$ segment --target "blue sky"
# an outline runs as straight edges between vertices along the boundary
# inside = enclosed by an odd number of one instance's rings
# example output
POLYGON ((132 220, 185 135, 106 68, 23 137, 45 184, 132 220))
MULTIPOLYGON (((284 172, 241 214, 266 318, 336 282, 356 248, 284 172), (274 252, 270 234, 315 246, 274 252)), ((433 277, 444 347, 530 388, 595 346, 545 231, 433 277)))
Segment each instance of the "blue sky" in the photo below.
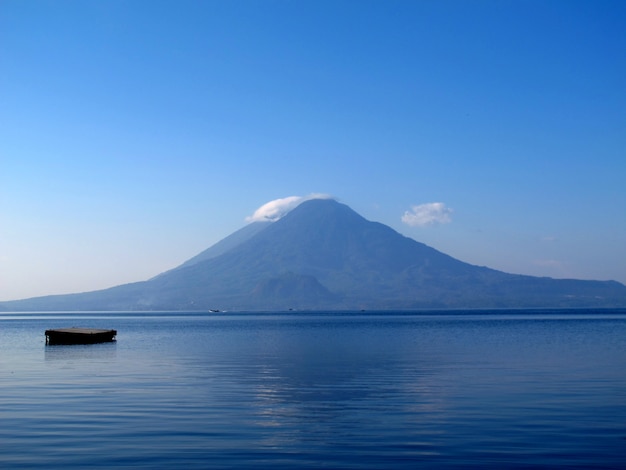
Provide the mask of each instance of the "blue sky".
POLYGON ((626 5, 621 1, 530 0, 420 1, 120 1, 1 1, 0 10, 0 300, 92 290, 148 278, 177 265, 246 224, 255 211, 265 203, 293 196, 331 195, 363 215, 462 260, 510 272, 543 276, 626 281, 626 5))

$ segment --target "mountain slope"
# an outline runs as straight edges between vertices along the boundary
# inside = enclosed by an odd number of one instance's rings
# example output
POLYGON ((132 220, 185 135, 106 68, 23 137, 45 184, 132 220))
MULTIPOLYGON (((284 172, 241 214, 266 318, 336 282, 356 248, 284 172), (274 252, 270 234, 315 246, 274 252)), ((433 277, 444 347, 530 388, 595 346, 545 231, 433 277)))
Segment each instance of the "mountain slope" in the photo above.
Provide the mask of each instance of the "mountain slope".
POLYGON ((320 309, 372 309, 544 307, 626 306, 626 287, 616 282, 561 280, 509 274, 465 263, 396 232, 388 226, 366 220, 347 206, 332 200, 311 200, 303 203, 276 222, 248 226, 174 269, 146 281, 95 292, 65 296, 57 296, 4 303, 4 308, 19 310, 148 310, 220 309, 225 310, 320 309))
MULTIPOLYGON (((181 269, 218 256, 236 247, 269 226, 271 222, 253 222, 240 229, 193 257, 174 269, 181 269)), ((157 276, 161 276, 167 273, 162 273, 157 276)))

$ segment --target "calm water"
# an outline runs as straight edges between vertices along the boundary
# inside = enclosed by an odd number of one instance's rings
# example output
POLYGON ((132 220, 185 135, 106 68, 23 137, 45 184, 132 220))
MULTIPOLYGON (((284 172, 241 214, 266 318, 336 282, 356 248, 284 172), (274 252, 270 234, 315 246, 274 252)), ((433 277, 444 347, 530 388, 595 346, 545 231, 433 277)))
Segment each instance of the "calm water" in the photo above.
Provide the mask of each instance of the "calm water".
POLYGON ((140 467, 151 468, 411 468, 422 467, 529 468, 552 467, 587 468, 624 468, 626 461, 626 310, 592 312, 512 312, 457 314, 243 314, 0 314, 0 468, 140 467), (45 346, 44 329, 72 326, 118 329, 117 343, 82 346, 45 346))

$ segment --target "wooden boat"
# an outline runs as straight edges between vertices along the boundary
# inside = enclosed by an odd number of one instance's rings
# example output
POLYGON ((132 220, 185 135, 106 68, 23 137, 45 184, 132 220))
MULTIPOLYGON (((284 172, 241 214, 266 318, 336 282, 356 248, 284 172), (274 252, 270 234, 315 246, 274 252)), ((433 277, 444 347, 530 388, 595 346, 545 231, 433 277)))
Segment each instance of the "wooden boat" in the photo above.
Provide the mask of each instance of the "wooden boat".
POLYGON ((45 330, 46 344, 53 345, 66 344, 90 344, 115 341, 117 332, 116 330, 82 328, 72 327, 72 328, 45 330))

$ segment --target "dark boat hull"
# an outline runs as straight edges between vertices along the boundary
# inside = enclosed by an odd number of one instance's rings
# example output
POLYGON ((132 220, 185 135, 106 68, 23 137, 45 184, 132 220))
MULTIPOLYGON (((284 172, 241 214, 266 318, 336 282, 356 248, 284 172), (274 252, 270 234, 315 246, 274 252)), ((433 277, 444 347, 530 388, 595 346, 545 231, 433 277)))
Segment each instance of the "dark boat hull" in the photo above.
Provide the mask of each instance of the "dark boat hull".
POLYGON ((53 345, 89 344, 108 342, 112 342, 116 340, 117 331, 115 330, 81 328, 64 328, 66 329, 45 330, 46 344, 53 345))

